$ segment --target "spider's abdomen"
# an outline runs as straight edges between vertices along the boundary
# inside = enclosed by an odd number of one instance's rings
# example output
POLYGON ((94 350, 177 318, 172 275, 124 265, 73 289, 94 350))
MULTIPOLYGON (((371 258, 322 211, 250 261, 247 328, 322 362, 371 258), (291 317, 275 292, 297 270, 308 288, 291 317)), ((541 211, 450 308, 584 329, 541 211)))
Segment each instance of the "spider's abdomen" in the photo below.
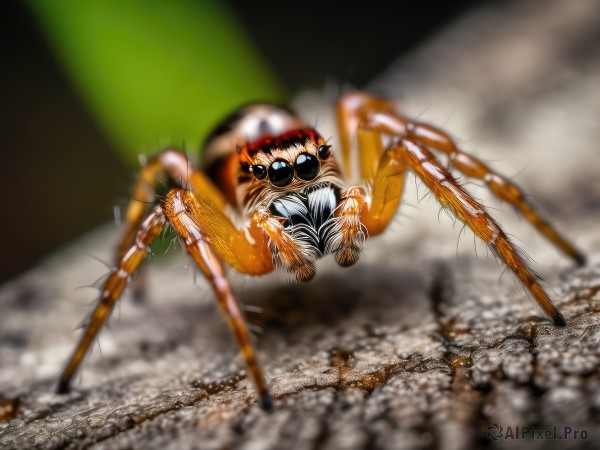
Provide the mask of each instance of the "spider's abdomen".
POLYGON ((239 176, 246 176, 240 173, 240 164, 239 151, 253 142, 268 137, 276 137, 288 131, 307 126, 289 110, 279 106, 263 103, 257 103, 242 107, 228 117, 210 133, 203 146, 202 157, 202 166, 215 185, 223 192, 228 202, 234 206, 239 206, 236 190, 240 183, 239 176))

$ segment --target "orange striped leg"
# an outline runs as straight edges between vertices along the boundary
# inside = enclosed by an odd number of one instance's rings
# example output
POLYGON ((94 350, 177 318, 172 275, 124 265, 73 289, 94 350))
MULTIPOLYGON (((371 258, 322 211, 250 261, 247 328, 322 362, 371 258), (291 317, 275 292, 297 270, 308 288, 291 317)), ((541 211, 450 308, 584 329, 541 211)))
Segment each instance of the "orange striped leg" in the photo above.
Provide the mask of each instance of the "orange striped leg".
MULTIPOLYGON (((388 227, 396 213, 399 206, 404 188, 405 175, 408 165, 404 159, 400 159, 393 157, 393 153, 388 151, 383 154, 377 163, 372 166, 377 168, 371 182, 370 203, 367 213, 363 215, 362 221, 371 237, 380 234, 388 227)), ((374 142, 373 138, 367 141, 365 140, 359 142, 359 151, 362 157, 364 147, 374 142)), ((368 132, 373 135, 378 134, 374 131, 370 130, 368 132)), ((381 141, 381 136, 376 137, 381 141)))
MULTIPOLYGON (((211 202, 219 209, 223 209, 225 200, 218 190, 206 175, 193 169, 185 154, 175 149, 166 149, 154 156, 141 168, 134 192, 126 212, 124 230, 117 247, 116 262, 120 260, 132 245, 140 225, 151 204, 157 201, 156 188, 163 183, 167 185, 165 189, 177 186, 193 189, 199 195, 211 202)), ((142 270, 132 282, 134 298, 139 299, 143 297, 144 272, 142 270)))
MULTIPOLYGON (((187 185, 187 179, 192 169, 185 155, 175 149, 167 149, 152 157, 140 170, 134 193, 129 203, 125 216, 124 229, 117 245, 115 260, 117 264, 133 244, 138 230, 151 205, 156 202, 156 188, 160 183, 180 185, 187 185)), ((145 272, 142 268, 132 282, 133 299, 141 302, 145 293, 145 272)))
POLYGON ((468 176, 484 180, 495 195, 517 207, 530 222, 553 243, 582 265, 585 260, 584 256, 546 222, 525 199, 520 189, 474 158, 459 150, 454 143, 444 132, 428 125, 410 120, 394 113, 394 105, 387 100, 359 93, 351 92, 343 96, 338 105, 338 117, 343 155, 349 168, 351 164, 349 157, 353 136, 358 136, 359 156, 362 176, 366 178, 370 169, 375 173, 372 188, 370 205, 362 220, 371 236, 381 233, 390 223, 398 207, 403 189, 405 171, 409 166, 423 179, 442 204, 451 208, 482 239, 492 248, 518 277, 544 311, 559 325, 564 325, 564 318, 552 304, 535 275, 527 266, 515 248, 500 228, 474 200, 469 196, 421 143, 447 153, 456 167, 468 176), (382 146, 380 133, 401 138, 406 136, 417 142, 402 141, 404 145, 397 145, 388 151, 375 163, 382 146), (412 150, 421 149, 421 155, 429 155, 433 162, 425 161, 424 165, 417 164, 414 157, 410 157, 409 146, 412 150), (435 177, 442 176, 444 184, 435 177), (470 216, 471 211, 475 213, 475 217, 470 216), (478 209, 470 209, 475 204, 478 209))
POLYGON ((544 218, 537 212, 531 203, 527 201, 521 189, 505 177, 499 174, 478 159, 460 150, 452 139, 444 132, 436 127, 387 112, 379 112, 376 121, 395 134, 405 136, 409 139, 422 143, 436 150, 442 151, 448 155, 451 163, 455 168, 467 176, 484 181, 495 196, 517 208, 532 225, 551 242, 572 259, 579 265, 585 264, 586 259, 584 254, 577 249, 565 238, 544 218))
POLYGON ((188 177, 192 170, 185 155, 177 150, 169 149, 161 152, 153 157, 141 168, 134 192, 125 215, 125 227, 117 248, 117 260, 121 259, 135 241, 136 234, 150 205, 156 201, 156 187, 161 181, 167 184, 187 185, 188 177))
POLYGON ((352 149, 355 143, 353 139, 357 139, 360 150, 359 157, 360 176, 364 179, 371 178, 377 169, 373 164, 378 161, 383 152, 379 136, 375 139, 363 130, 363 125, 368 111, 385 111, 392 112, 396 109, 394 103, 387 100, 367 95, 357 92, 348 92, 341 96, 338 102, 336 111, 344 173, 346 180, 355 181, 352 170, 352 149), (362 145, 364 140, 371 142, 367 145, 362 145))
POLYGON ((218 255, 212 244, 214 235, 207 234, 201 225, 207 212, 202 210, 194 195, 188 191, 181 189, 173 189, 167 196, 163 204, 164 213, 176 231, 187 251, 192 257, 213 288, 218 303, 226 318, 235 337, 259 397, 261 407, 266 410, 270 410, 274 407, 265 382, 262 370, 256 356, 245 320, 238 304, 233 294, 229 283, 225 276, 223 267, 218 255))
POLYGON ((457 182, 430 151, 423 144, 404 139, 390 149, 390 157, 407 165, 419 176, 442 205, 452 210, 456 216, 468 225, 478 237, 488 245, 515 274, 522 284, 530 293, 535 301, 548 316, 558 325, 562 326, 566 325, 565 319, 552 303, 548 295, 540 284, 539 278, 527 265, 516 248, 496 222, 489 216, 484 207, 475 201, 457 182))
MULTIPOLYGON (((396 114, 394 104, 388 100, 361 93, 351 92, 343 95, 338 104, 337 114, 340 131, 342 154, 347 165, 346 170, 351 167, 351 155, 352 137, 358 136, 359 147, 365 130, 372 129, 394 136, 407 137, 447 154, 455 167, 467 176, 484 181, 496 196, 517 208, 530 223, 551 242, 580 265, 585 264, 586 257, 565 238, 544 218, 537 212, 531 203, 527 201, 521 189, 513 183, 476 158, 460 150, 448 135, 436 127, 396 114)), ((366 145, 359 151, 360 165, 363 178, 368 178, 367 174, 370 167, 377 159, 376 145, 366 145)), ((373 135, 366 138, 371 140, 373 135)))
POLYGON ((339 128, 342 156, 349 170, 351 163, 351 149, 353 145, 352 139, 356 137, 360 178, 371 181, 370 202, 368 210, 361 219, 367 230, 369 236, 374 236, 383 232, 390 223, 397 210, 400 203, 404 185, 404 175, 407 167, 396 160, 390 159, 388 153, 384 152, 382 137, 377 125, 373 127, 368 122, 374 112, 382 112, 393 113, 395 109, 394 102, 357 92, 348 92, 340 98, 337 108, 337 116, 339 128))
POLYGON ((128 281, 143 259, 150 245, 162 229, 165 222, 164 214, 160 208, 156 208, 152 214, 148 216, 135 236, 133 244, 124 254, 120 261, 111 272, 103 286, 99 300, 87 324, 84 332, 66 367, 61 375, 57 389, 58 393, 65 393, 69 391, 71 381, 93 341, 108 318, 115 304, 119 299, 128 281))

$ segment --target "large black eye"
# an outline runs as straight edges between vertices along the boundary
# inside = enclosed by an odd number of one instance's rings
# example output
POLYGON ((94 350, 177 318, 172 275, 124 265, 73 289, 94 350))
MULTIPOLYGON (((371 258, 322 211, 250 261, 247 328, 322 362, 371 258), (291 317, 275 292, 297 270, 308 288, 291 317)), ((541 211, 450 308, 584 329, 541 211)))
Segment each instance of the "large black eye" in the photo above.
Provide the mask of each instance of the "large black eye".
POLYGON ((265 166, 261 165, 253 165, 252 168, 252 172, 257 179, 262 180, 266 177, 267 172, 265 166))
POLYGON ((302 179, 309 181, 314 179, 317 175, 319 171, 319 163, 318 159, 314 156, 308 153, 301 153, 297 158, 295 162, 295 168, 297 176, 302 179))
POLYGON ((331 146, 329 145, 322 145, 318 148, 318 152, 319 158, 320 158, 324 160, 328 158, 330 154, 330 150, 331 146))
POLYGON ((271 183, 276 186, 281 187, 288 185, 292 180, 294 176, 294 171, 291 165, 287 161, 283 160, 277 160, 272 163, 269 168, 268 171, 269 178, 271 183))

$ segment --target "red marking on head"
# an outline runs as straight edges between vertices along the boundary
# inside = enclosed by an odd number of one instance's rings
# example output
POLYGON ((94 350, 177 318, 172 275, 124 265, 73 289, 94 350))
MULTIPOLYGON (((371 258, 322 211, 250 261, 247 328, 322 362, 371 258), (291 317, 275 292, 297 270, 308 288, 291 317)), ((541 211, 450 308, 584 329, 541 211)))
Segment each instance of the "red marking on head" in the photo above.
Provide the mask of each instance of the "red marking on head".
POLYGON ((275 149, 283 149, 291 147, 298 144, 303 145, 310 141, 317 146, 322 138, 313 128, 302 128, 289 131, 275 137, 265 137, 250 143, 241 152, 242 155, 247 154, 247 158, 253 158, 256 153, 261 152, 269 154, 275 149))

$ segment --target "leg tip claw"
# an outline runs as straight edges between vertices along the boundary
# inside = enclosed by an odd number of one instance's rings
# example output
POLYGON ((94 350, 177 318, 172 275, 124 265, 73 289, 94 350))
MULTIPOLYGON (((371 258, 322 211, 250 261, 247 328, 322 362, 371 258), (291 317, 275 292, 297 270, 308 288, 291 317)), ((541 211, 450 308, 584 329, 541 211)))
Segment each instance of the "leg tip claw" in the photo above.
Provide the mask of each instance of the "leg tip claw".
POLYGON ((272 412, 274 409, 274 404, 272 398, 269 393, 266 393, 261 396, 260 403, 260 407, 266 412, 272 412))
POLYGON ((63 380, 60 380, 58 384, 56 389, 56 393, 59 394, 68 394, 70 391, 70 387, 69 383, 63 380))
POLYGON ((558 314, 554 317, 553 318, 554 324, 557 326, 563 327, 567 325, 566 319, 564 317, 559 311, 558 314))
POLYGON ((588 262, 587 260, 587 256, 582 254, 578 254, 575 258, 575 260, 578 266, 581 267, 586 266, 588 262))

